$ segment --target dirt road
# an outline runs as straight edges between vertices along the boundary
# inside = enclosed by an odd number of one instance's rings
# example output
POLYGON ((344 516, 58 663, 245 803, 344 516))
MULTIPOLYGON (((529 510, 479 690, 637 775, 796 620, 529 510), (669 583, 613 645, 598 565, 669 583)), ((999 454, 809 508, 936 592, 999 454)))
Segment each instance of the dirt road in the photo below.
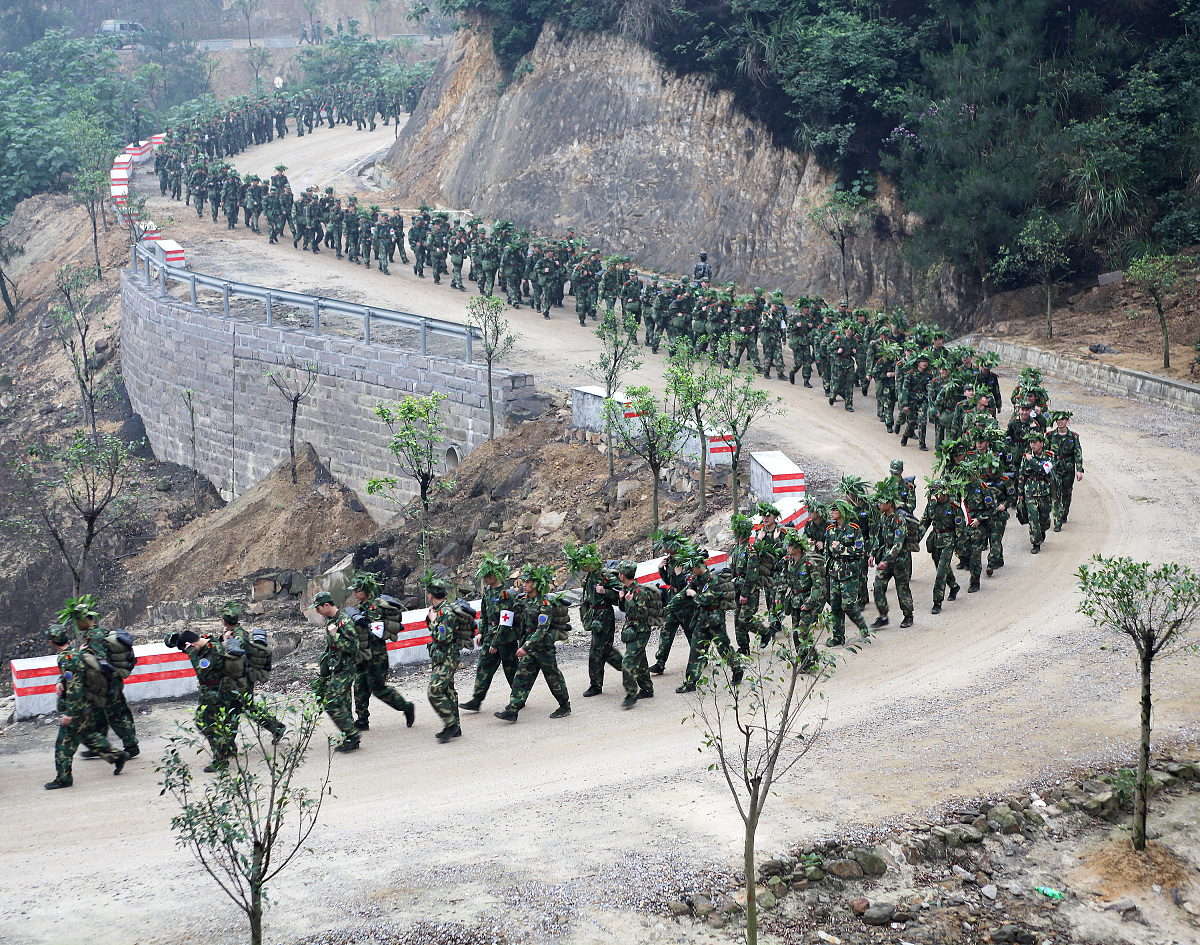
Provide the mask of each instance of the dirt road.
MULTIPOLYGON (((268 939, 285 942, 319 930, 422 919, 473 923, 576 943, 703 941, 671 922, 639 913, 644 896, 684 875, 737 862, 742 828, 723 782, 708 770, 686 698, 676 695, 686 654, 677 648, 653 700, 623 713, 615 677, 599 699, 576 698, 570 719, 551 722, 552 699, 540 684, 515 727, 491 718, 499 693, 477 717, 465 713, 464 737, 445 747, 434 743, 435 717, 421 702, 416 728, 378 711, 360 752, 334 760, 334 791, 313 847, 275 889, 280 903, 268 914, 268 939)), ((826 691, 829 724, 823 742, 771 803, 759 836, 761 853, 846 825, 875 823, 1128 752, 1136 732, 1134 663, 1118 640, 1100 638, 1075 612, 1074 571, 1094 552, 1197 564, 1200 511, 1200 433, 1194 418, 1051 383, 1055 405, 1073 409, 1088 462, 1070 523, 1034 558, 1015 519, 1006 534, 1006 568, 932 617, 928 555, 915 556, 916 626, 886 629, 860 654, 846 657, 826 691)), ((100 763, 77 762, 74 790, 42 792, 52 772, 48 729, 0 756, 0 790, 15 824, 0 837, 0 937, 13 942, 236 942, 240 919, 171 839, 171 803, 158 796, 153 764, 163 737, 148 737, 140 758, 117 780, 100 763)), ((397 265, 390 277, 225 229, 184 215, 169 234, 187 245, 191 266, 286 287, 394 305, 441 318, 463 318, 464 298, 397 265)), ((929 473, 929 456, 885 433, 868 398, 853 415, 827 405, 817 392, 770 380, 782 410, 757 439, 798 459, 877 479, 896 455, 919 477, 929 473)), ((584 379, 575 365, 589 357, 591 336, 560 310, 549 324, 523 309, 508 316, 524 336, 512 362, 533 371, 541 384, 568 387, 584 379)), ((1193 665, 1167 662, 1156 677, 1156 739, 1195 743, 1200 704, 1193 665)), ((278 161, 335 175, 334 139, 350 140, 340 158, 346 167, 368 154, 369 135, 329 130, 244 155, 240 166, 269 167, 278 161)), ((161 731, 188 706, 157 706, 143 723, 161 731)), ((586 662, 575 655, 564 668, 572 694, 586 687, 586 662)), ((660 359, 650 353, 636 379, 658 384, 660 359)), ((421 676, 403 683, 420 702, 421 676)), ((1015 372, 1003 373, 1006 394, 1015 372)))

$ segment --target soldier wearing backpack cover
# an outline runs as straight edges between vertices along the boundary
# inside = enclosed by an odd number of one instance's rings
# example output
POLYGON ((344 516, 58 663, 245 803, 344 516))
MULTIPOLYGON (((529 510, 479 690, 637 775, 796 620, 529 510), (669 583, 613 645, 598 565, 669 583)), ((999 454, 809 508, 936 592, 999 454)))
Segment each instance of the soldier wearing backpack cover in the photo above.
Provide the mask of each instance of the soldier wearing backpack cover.
MULTIPOLYGON (((110 632, 97 623, 96 598, 90 594, 66 600, 57 616, 60 623, 69 627, 73 624, 78 631, 84 648, 102 662, 110 662, 110 648, 131 649, 109 641, 110 632)), ((123 748, 131 758, 137 756, 140 752, 132 714, 123 692, 124 678, 129 672, 113 674, 110 686, 110 696, 100 712, 100 735, 106 735, 110 725, 121 741, 123 748)))
POLYGON ((94 684, 97 667, 89 667, 88 662, 99 664, 93 653, 88 655, 80 645, 72 643, 69 631, 64 626, 56 626, 47 631, 47 638, 56 653, 61 678, 55 689, 58 697, 57 708, 61 714, 55 748, 56 778, 43 786, 48 790, 70 787, 73 783, 72 768, 73 757, 81 741, 98 756, 114 765, 114 774, 120 774, 130 754, 112 747, 101 731, 102 706, 95 704, 104 698, 103 690, 94 685, 88 687, 89 677, 94 684))
POLYGON ((236 640, 217 639, 186 630, 179 633, 168 634, 164 641, 167 646, 175 647, 189 656, 199 684, 199 701, 195 716, 197 726, 209 743, 213 759, 203 770, 210 773, 223 771, 236 751, 236 735, 241 712, 240 696, 245 688, 244 654, 236 640))
POLYGON ((430 608, 426 619, 430 634, 429 650, 431 669, 428 697, 430 704, 444 724, 443 730, 435 736, 441 744, 461 735, 458 698, 454 685, 454 677, 460 651, 456 616, 451 605, 447 600, 448 588, 444 581, 433 579, 427 585, 430 608))
POLYGON ((888 584, 894 580, 898 602, 904 616, 900 626, 904 629, 913 625, 914 604, 910 586, 912 567, 912 550, 919 549, 919 524, 906 509, 898 508, 900 497, 892 480, 886 479, 877 484, 875 499, 878 506, 879 517, 872 536, 876 545, 868 563, 876 568, 873 590, 875 604, 879 615, 872 625, 875 629, 889 624, 887 593, 888 584))
POLYGON ((539 673, 544 674, 547 684, 560 707, 549 716, 554 719, 563 718, 571 714, 569 695, 564 678, 557 664, 554 646, 555 638, 552 622, 552 603, 546 596, 553 573, 549 566, 528 566, 522 571, 523 593, 519 609, 518 646, 518 668, 509 703, 504 710, 494 713, 495 717, 512 722, 517 722, 519 711, 524 708, 533 684, 539 673))
POLYGON ((617 584, 610 572, 605 572, 595 543, 577 547, 571 541, 563 549, 572 571, 581 575, 582 594, 579 606, 581 623, 590 636, 589 661, 589 687, 583 694, 584 698, 599 695, 603 692, 605 665, 621 672, 623 664, 622 654, 615 646, 616 621, 614 607, 620 600, 617 584))
POLYGON ((636 581, 636 562, 621 561, 617 574, 622 588, 618 596, 627 621, 620 638, 626 646, 622 664, 623 683, 626 695, 621 707, 628 709, 636 706, 638 700, 655 697, 646 655, 646 649, 654 627, 662 623, 662 607, 661 596, 657 588, 643 586, 636 581))
POLYGON ((314 596, 315 611, 326 620, 325 649, 320 659, 320 677, 315 686, 330 718, 343 734, 343 740, 334 750, 343 753, 353 751, 360 747, 361 732, 354 724, 352 712, 352 688, 358 663, 369 659, 369 643, 364 654, 357 631, 349 617, 338 608, 330 592, 322 591, 314 596))
POLYGON ((356 666, 353 694, 357 729, 364 731, 369 729, 369 699, 373 695, 393 709, 404 713, 407 727, 412 727, 415 719, 415 705, 387 683, 389 664, 384 616, 378 604, 378 581, 372 573, 358 571, 351 583, 351 592, 354 613, 349 614, 360 636, 365 630, 368 635, 370 658, 356 666))
POLYGON ((278 741, 286 731, 284 724, 267 710, 265 705, 254 700, 253 691, 256 684, 265 683, 269 677, 271 657, 266 642, 266 631, 249 631, 240 624, 240 607, 236 602, 228 601, 223 605, 221 612, 224 639, 227 646, 230 641, 235 641, 244 653, 245 679, 245 690, 238 694, 238 711, 272 734, 273 740, 278 741))

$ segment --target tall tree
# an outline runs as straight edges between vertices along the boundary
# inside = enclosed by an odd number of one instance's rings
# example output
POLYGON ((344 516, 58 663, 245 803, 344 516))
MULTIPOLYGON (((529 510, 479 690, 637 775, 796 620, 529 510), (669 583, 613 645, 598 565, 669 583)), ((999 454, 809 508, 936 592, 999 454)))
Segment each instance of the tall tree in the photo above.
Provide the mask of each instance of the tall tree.
POLYGON ((1200 617, 1200 575, 1173 562, 1156 566, 1126 558, 1106 558, 1096 555, 1090 564, 1081 566, 1077 573, 1083 598, 1077 608, 1099 628, 1127 636, 1132 643, 1137 655, 1141 680, 1140 733, 1133 829, 1133 845, 1138 852, 1146 848, 1147 789, 1152 711, 1151 677, 1154 661, 1185 646, 1200 617))
POLYGON ((266 372, 266 378, 288 405, 290 409, 289 438, 289 451, 291 466, 291 478, 293 483, 297 482, 295 443, 295 435, 299 403, 311 392, 318 379, 317 364, 311 360, 300 362, 290 357, 287 367, 282 370, 266 372))
POLYGON ((493 365, 507 355, 515 345, 521 335, 510 332, 510 325, 507 319, 503 318, 504 304, 498 297, 475 295, 468 302, 467 326, 477 329, 484 351, 484 357, 487 368, 487 385, 489 416, 489 440, 495 437, 495 406, 493 384, 493 365))
POLYGON ((872 217, 872 206, 867 198, 858 193, 833 187, 828 191, 825 200, 807 212, 807 220, 839 251, 841 266, 841 279, 842 299, 849 304, 848 274, 849 243, 872 217))
POLYGON ((17 284, 9 275, 6 269, 14 259, 24 254, 25 250, 24 246, 4 237, 0 237, 0 298, 2 298, 7 310, 7 322, 13 325, 20 299, 17 293, 17 284), (10 295, 10 285, 12 290, 10 295))
MULTIPOLYGON (((606 400, 611 400, 625 374, 638 368, 642 364, 637 339, 637 320, 635 315, 612 311, 604 313, 594 333, 600 342, 600 351, 596 359, 580 366, 583 372, 603 385, 606 400)), ((610 482, 615 476, 611 425, 606 416, 605 427, 608 464, 608 475, 610 482)))
POLYGON ((686 340, 682 339, 670 347, 669 361, 665 371, 668 392, 673 401, 677 415, 687 419, 693 426, 699 442, 699 510, 702 517, 706 510, 706 477, 708 457, 708 436, 711 431, 712 419, 720 412, 716 397, 718 368, 715 361, 706 355, 698 353, 686 340))
POLYGON ((1126 269, 1124 278, 1146 290, 1154 302, 1160 327, 1163 347, 1163 369, 1170 369, 1170 354, 1168 324, 1166 309, 1174 294, 1174 289, 1179 277, 1178 266, 1179 260, 1178 256, 1156 255, 1146 255, 1138 259, 1126 269))
POLYGON ((740 509, 740 480, 739 471, 742 464, 743 452, 750 427, 779 410, 775 405, 781 400, 754 386, 755 376, 751 370, 720 369, 715 374, 717 415, 731 444, 732 484, 732 508, 735 515, 740 509))
POLYGON ((251 31, 251 17, 262 7, 262 0, 234 0, 234 6, 242 15, 245 18, 247 26, 247 34, 249 46, 253 47, 251 31))
POLYGON ((77 111, 68 116, 65 123, 74 159, 74 168, 69 186, 72 198, 86 209, 90 220, 97 278, 103 274, 98 248, 98 225, 102 223, 105 233, 108 227, 104 204, 110 193, 110 175, 113 159, 120 149, 116 138, 94 114, 77 111))
POLYGON ((659 499, 661 470, 677 456, 688 434, 687 428, 677 415, 664 406, 646 385, 629 387, 625 392, 628 403, 624 404, 611 400, 605 402, 606 424, 617 433, 624 447, 645 460, 652 474, 652 531, 659 529, 659 499))
POLYGON ((98 278, 90 269, 68 264, 55 272, 55 286, 65 304, 57 305, 51 313, 51 319, 57 339, 72 368, 80 394, 83 416, 91 431, 93 440, 98 446, 99 440, 95 411, 99 388, 99 362, 89 351, 90 340, 98 317, 87 290, 98 278))
POLYGON ((1048 338, 1054 338, 1052 305, 1054 288, 1067 271, 1069 260, 1064 250, 1070 235, 1056 218, 1041 209, 1030 216, 1015 241, 1015 246, 1002 248, 998 259, 992 270, 995 278, 1020 280, 1023 273, 1030 272, 1044 287, 1048 338))

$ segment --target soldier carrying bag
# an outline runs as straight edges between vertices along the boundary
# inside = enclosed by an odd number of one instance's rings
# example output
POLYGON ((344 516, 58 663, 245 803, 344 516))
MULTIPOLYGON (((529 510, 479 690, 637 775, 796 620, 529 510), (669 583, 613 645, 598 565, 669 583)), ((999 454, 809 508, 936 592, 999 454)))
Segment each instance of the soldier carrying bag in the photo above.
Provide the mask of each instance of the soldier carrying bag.
POLYGON ((105 638, 105 644, 108 654, 108 661, 118 676, 122 679, 128 678, 137 664, 137 659, 133 647, 133 639, 130 633, 126 630, 120 628, 110 631, 105 638))

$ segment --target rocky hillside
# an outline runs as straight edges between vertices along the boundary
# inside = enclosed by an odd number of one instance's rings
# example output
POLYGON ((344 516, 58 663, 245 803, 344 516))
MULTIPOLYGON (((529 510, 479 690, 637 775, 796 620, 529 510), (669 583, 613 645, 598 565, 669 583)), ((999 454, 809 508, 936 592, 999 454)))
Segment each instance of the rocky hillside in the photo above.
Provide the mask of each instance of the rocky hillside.
MULTIPOLYGON (((569 225, 604 249, 626 251, 642 264, 673 274, 691 271, 697 250, 707 249, 718 279, 780 287, 791 293, 818 292, 831 299, 839 295, 841 257, 833 245, 808 222, 807 213, 824 198, 835 177, 811 156, 771 145, 768 129, 738 112, 731 94, 713 91, 701 77, 678 77, 662 67, 646 49, 600 33, 560 39, 547 28, 510 85, 493 55, 489 28, 478 23, 476 29, 459 31, 439 64, 417 109, 381 166, 385 181, 398 189, 400 199, 443 204, 561 234, 569 225)), ((894 243, 877 240, 873 231, 852 243, 851 294, 855 301, 894 299, 908 280, 894 243)), ((886 181, 880 181, 883 231, 908 227, 886 181)), ((942 315, 958 308, 954 287, 928 287, 943 292, 942 315)))

